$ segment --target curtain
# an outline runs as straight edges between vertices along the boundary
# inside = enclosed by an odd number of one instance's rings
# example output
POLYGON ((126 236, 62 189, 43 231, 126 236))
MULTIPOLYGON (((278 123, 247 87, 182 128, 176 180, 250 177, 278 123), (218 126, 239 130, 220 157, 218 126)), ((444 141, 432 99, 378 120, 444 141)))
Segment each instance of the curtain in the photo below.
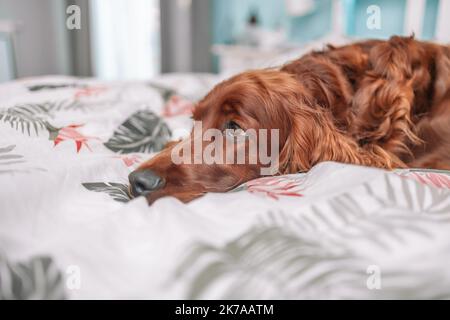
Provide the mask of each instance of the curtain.
POLYGON ((160 69, 160 13, 158 0, 91 0, 90 6, 91 40, 92 52, 93 72, 96 77, 109 80, 120 79, 134 80, 147 79, 159 73, 160 69))

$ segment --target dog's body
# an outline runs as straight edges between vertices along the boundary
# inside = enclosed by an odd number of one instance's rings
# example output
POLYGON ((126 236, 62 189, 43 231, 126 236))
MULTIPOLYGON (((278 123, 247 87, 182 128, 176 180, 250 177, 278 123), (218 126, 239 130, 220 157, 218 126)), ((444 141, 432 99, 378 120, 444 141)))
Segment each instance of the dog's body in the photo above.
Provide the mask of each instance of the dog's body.
MULTIPOLYGON (((310 53, 276 70, 262 70, 245 72, 219 84, 200 102, 194 111, 194 120, 202 121, 204 129, 213 128, 224 130, 231 123, 236 127, 244 129, 280 129, 279 174, 309 170, 315 164, 322 161, 334 161, 371 166, 389 169, 407 167, 450 169, 450 47, 417 41, 412 38, 393 37, 388 41, 372 40, 337 48, 330 46, 324 51, 310 53)), ((188 201, 206 192, 224 192, 241 183, 259 176, 259 165, 217 165, 173 164, 170 158, 171 146, 144 164, 129 177, 134 195, 145 195, 149 202, 166 195, 172 195, 183 201, 188 201), (144 176, 156 183, 137 186, 144 181, 144 176)))
POLYGON ((392 37, 389 41, 368 41, 337 48, 331 47, 323 52, 314 52, 284 66, 281 70, 295 75, 313 94, 319 105, 330 110, 336 127, 351 137, 361 146, 379 146, 390 154, 393 165, 384 164, 374 165, 388 168, 405 166, 412 167, 450 169, 450 47, 416 41, 411 38, 392 37))

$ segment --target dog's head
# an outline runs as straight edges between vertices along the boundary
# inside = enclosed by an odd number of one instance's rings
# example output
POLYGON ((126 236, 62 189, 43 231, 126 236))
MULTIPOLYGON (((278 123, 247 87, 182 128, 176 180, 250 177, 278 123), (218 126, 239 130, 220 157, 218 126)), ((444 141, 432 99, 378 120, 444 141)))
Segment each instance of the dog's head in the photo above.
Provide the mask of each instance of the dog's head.
POLYGON ((150 204, 163 196, 174 196, 185 203, 208 192, 224 192, 230 190, 244 182, 265 175, 273 175, 281 173, 291 173, 307 170, 318 161, 331 160, 358 163, 356 144, 341 135, 334 126, 331 114, 317 105, 316 99, 312 95, 293 75, 277 70, 261 70, 242 73, 219 84, 200 101, 193 112, 194 128, 189 136, 181 141, 172 143, 158 154, 143 164, 129 176, 131 192, 133 196, 145 196, 150 204))
POLYGON ((187 202, 208 192, 224 192, 230 190, 244 182, 268 174, 276 174, 285 170, 286 164, 279 161, 285 156, 282 150, 291 133, 292 123, 289 109, 301 100, 301 89, 298 83, 291 75, 278 71, 264 70, 243 73, 219 84, 204 97, 195 108, 193 113, 194 127, 190 135, 182 141, 170 143, 167 147, 130 174, 130 190, 133 196, 144 195, 150 203, 163 196, 170 195, 187 202))

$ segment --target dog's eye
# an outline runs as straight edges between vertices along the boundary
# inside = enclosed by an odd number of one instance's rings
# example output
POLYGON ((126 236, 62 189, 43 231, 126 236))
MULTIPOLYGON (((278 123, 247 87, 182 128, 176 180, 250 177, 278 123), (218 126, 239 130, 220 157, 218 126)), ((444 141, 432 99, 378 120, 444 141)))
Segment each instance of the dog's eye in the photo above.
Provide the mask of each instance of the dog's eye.
POLYGON ((232 121, 228 121, 225 125, 225 129, 236 130, 241 129, 241 128, 236 122, 232 121))
POLYGON ((232 121, 228 121, 225 125, 224 131, 225 135, 233 137, 236 136, 245 136, 246 134, 245 132, 236 122, 232 121))

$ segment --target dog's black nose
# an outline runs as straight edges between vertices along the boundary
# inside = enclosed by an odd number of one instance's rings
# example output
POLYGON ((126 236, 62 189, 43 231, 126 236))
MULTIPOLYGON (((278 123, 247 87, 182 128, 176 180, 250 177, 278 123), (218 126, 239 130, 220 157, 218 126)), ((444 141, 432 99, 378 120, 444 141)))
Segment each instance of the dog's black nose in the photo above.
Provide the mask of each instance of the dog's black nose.
POLYGON ((164 184, 163 179, 150 170, 139 170, 132 172, 129 176, 129 180, 131 188, 131 192, 133 196, 145 195, 153 191, 160 189, 164 184))

